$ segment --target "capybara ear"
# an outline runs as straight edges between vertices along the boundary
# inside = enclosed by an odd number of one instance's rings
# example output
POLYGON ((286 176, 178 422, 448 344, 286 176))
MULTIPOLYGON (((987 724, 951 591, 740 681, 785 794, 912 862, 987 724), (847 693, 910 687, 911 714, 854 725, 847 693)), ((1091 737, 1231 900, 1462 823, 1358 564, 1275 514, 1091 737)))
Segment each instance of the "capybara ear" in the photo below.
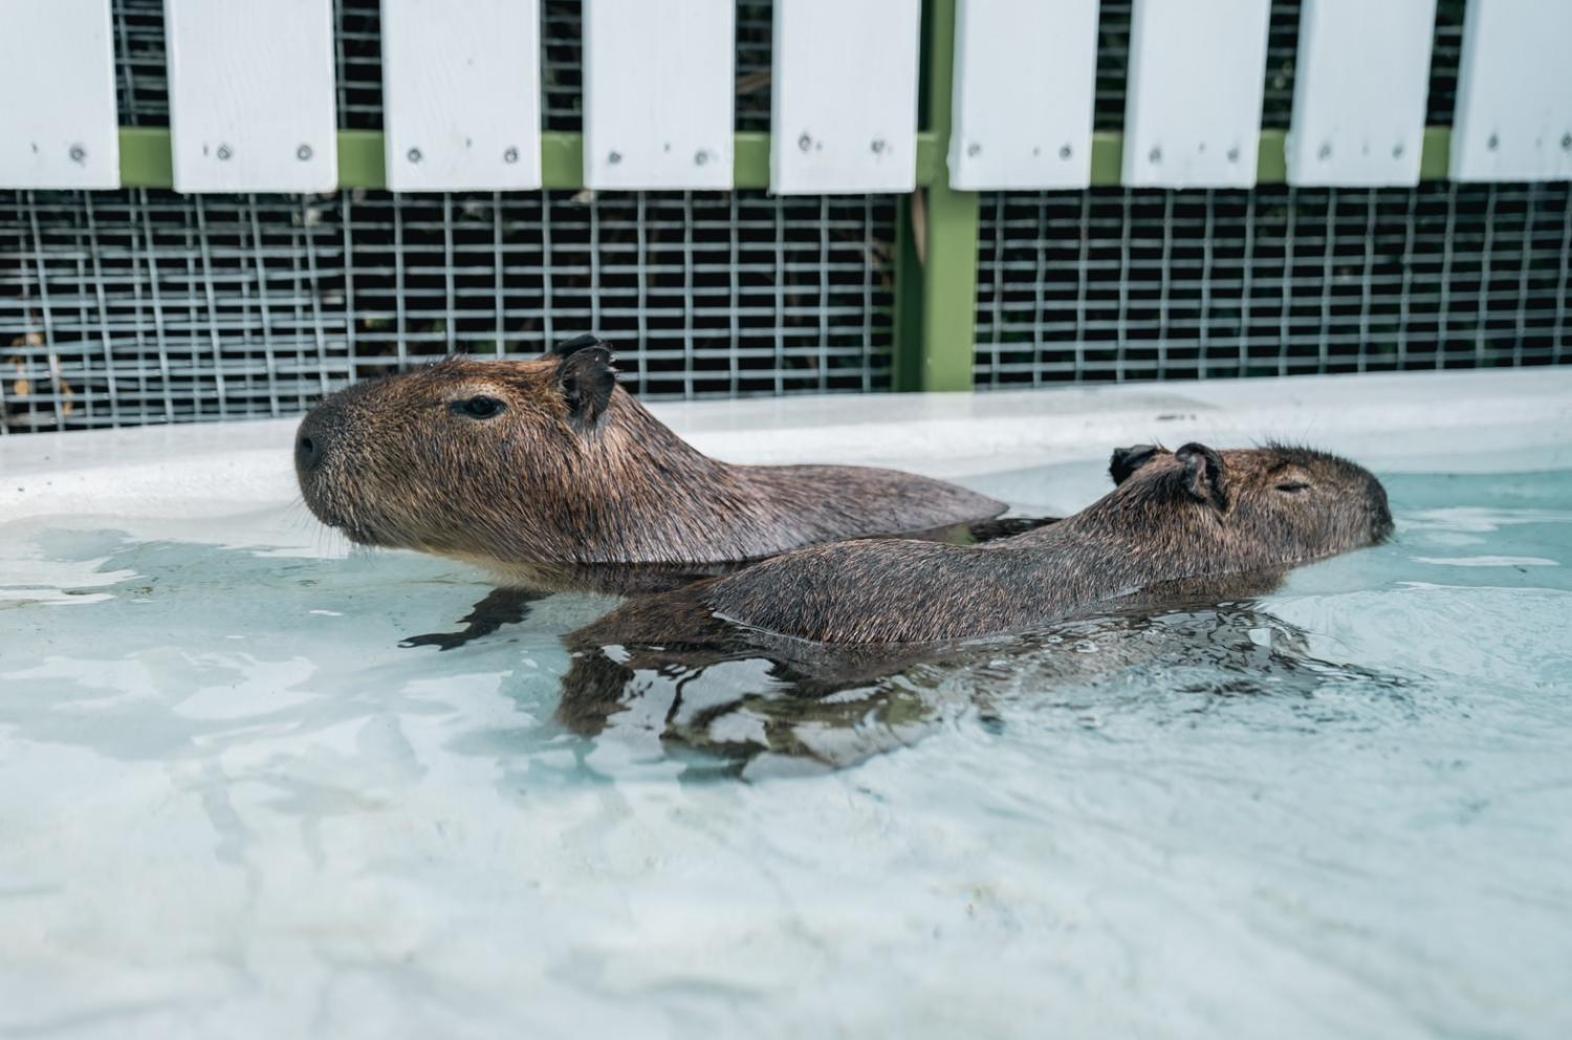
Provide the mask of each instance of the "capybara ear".
POLYGON ((605 347, 597 345, 576 350, 562 361, 558 374, 558 383, 572 421, 581 430, 593 429, 609 403, 616 384, 616 372, 612 363, 612 355, 605 347))
POLYGON ((609 347, 608 342, 593 334, 582 334, 556 344, 547 352, 548 356, 567 357, 581 350, 592 347, 609 347))
POLYGON ((1127 447, 1113 449, 1109 464, 1109 474, 1116 486, 1121 484, 1156 455, 1159 449, 1152 445, 1135 445, 1127 447))
POLYGON ((1186 491, 1197 500, 1211 504, 1220 511, 1227 510, 1228 498, 1225 483, 1225 467, 1221 457, 1214 449, 1199 443, 1191 442, 1175 451, 1175 458, 1183 464, 1183 482, 1186 491))

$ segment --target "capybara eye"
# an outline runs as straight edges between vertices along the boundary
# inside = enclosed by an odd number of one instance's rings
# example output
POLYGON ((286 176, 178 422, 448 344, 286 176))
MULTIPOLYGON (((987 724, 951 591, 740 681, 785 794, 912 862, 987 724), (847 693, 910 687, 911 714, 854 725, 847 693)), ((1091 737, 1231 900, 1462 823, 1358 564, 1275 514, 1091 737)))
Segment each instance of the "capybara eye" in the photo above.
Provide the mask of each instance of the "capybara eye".
POLYGON ((1298 493, 1309 489, 1310 485, 1304 482, 1285 482, 1275 485, 1275 490, 1286 493, 1298 493))
POLYGON ((475 419, 488 419, 499 415, 505 408, 505 403, 494 397, 481 395, 455 402, 451 405, 453 412, 475 419))

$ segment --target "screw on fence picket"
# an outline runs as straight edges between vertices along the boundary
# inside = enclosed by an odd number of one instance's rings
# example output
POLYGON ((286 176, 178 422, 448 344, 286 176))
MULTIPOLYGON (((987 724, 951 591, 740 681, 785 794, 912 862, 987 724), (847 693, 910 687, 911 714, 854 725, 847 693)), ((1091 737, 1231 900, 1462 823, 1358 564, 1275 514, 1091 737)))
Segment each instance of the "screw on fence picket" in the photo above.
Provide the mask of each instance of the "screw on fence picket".
POLYGON ((798 146, 801 151, 806 152, 810 151, 813 146, 813 140, 809 133, 804 132, 798 139, 798 146))
POLYGON ((611 151, 607 157, 608 164, 615 165, 620 164, 623 155, 616 151, 611 151))
POLYGON ((228 161, 232 156, 232 149, 226 144, 221 144, 216 151, 216 157, 221 161, 228 161))
POLYGON ((79 165, 84 165, 87 152, 82 144, 73 144, 69 149, 68 153, 70 160, 79 165))
POLYGON ((296 151, 296 156, 299 161, 309 161, 312 157, 313 151, 309 144, 301 144, 296 151))
POLYGON ((1061 160, 1067 160, 1071 158, 1073 153, 1072 145, 1066 143, 1060 147, 1058 154, 1061 160))
POLYGON ((407 160, 411 163, 418 163, 422 161, 423 156, 420 148, 410 148, 406 154, 407 160))
POLYGON ((512 164, 516 163, 519 157, 519 153, 517 147, 508 147, 503 154, 504 162, 508 164, 512 164))
POLYGON ((883 138, 871 140, 870 147, 874 155, 882 155, 887 149, 887 143, 883 138))

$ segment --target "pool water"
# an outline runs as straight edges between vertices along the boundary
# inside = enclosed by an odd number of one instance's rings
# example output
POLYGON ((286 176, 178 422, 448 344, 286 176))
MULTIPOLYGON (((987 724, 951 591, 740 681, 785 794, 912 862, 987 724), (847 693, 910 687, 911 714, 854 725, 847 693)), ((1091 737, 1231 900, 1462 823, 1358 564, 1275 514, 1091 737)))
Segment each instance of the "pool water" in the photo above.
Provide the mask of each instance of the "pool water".
MULTIPOLYGON (((564 724, 556 708, 570 660, 561 638, 612 606, 608 598, 553 596, 520 621, 447 651, 399 645, 412 636, 453 630, 489 588, 471 569, 409 554, 350 551, 284 504, 215 523, 32 517, 0 525, 0 1032, 77 1035, 666 1035, 1256 1035, 1313 1036, 1572 1036, 1572 471, 1439 475, 1433 470, 1387 478, 1399 531, 1393 543, 1297 571, 1282 589, 1253 602, 1089 622, 858 683, 805 706, 764 662, 730 661, 697 675, 647 677, 593 731, 564 724)), ((1102 492, 1101 467, 1086 462, 974 480, 1030 511, 1073 508, 1102 492)))

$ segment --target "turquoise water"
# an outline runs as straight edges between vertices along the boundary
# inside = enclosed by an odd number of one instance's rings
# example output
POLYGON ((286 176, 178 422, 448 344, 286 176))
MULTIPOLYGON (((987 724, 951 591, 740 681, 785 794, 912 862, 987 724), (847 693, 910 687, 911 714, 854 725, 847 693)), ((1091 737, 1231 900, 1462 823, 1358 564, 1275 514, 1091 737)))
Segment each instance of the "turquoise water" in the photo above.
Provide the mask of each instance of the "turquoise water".
MULTIPOLYGON (((301 550, 298 506, 256 512, 194 541, 190 522, 30 519, 0 524, 0 1027, 24 1035, 302 1035, 688 1034, 1125 1035, 1381 1036, 1572 1035, 1572 473, 1389 476, 1399 535, 1392 544, 1304 569, 1262 600, 1151 618, 1105 619, 848 684, 807 705, 764 662, 730 661, 695 674, 642 675, 595 733, 558 719, 564 634, 594 619, 612 600, 555 596, 519 622, 445 652, 398 645, 410 636, 450 630, 489 589, 472 570, 407 554, 301 550)), ((1002 475, 973 482, 1031 508, 1070 509, 1100 492, 1103 477, 1090 464, 1002 475)))

